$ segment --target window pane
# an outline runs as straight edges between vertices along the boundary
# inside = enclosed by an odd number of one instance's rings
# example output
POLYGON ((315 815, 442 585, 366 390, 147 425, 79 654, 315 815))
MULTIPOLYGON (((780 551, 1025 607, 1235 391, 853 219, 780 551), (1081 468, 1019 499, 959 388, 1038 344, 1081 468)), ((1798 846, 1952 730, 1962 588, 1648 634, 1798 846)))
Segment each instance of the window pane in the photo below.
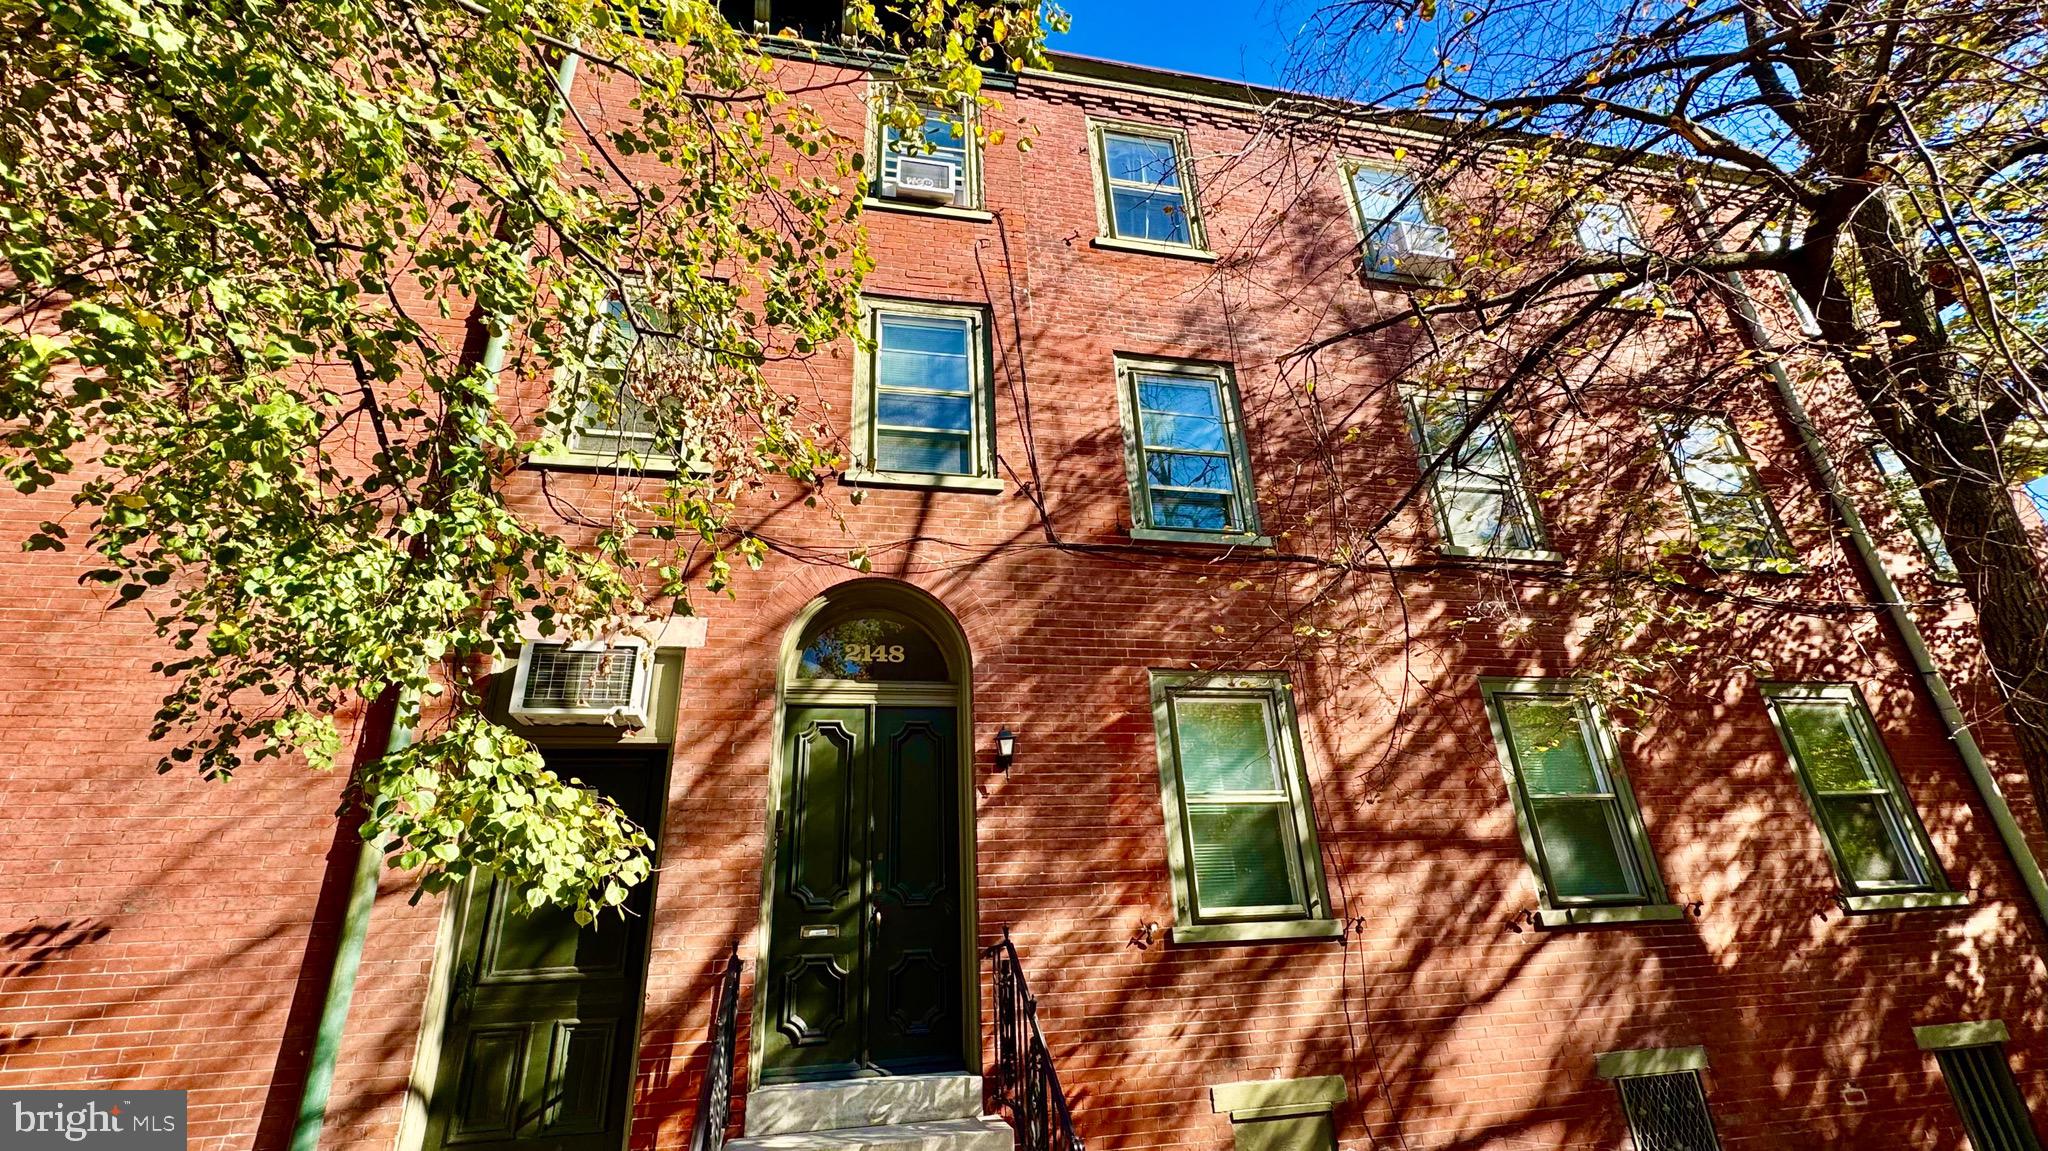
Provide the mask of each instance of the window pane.
POLYGON ((1814 789, 1821 792, 1883 790, 1889 789, 1877 767, 1863 747, 1848 704, 1823 701, 1807 702, 1779 701, 1779 712, 1814 789))
POLYGON ((1890 493, 1900 519, 1914 536, 1929 563, 1940 577, 1953 579, 1957 573, 1953 557, 1947 548, 1939 529, 1934 523, 1921 492, 1904 462, 1887 444, 1872 444, 1872 455, 1890 493))
POLYGON ((1411 194, 1414 186, 1405 174, 1380 168, 1361 167, 1353 170, 1352 185, 1361 217, 1369 228, 1391 220, 1421 223, 1429 223, 1422 196, 1411 194))
POLYGON ((1233 530, 1237 527, 1234 505, 1230 496, 1181 493, 1154 492, 1151 496, 1152 526, 1165 529, 1220 532, 1233 530))
POLYGON ((964 434, 929 432, 914 432, 879 429, 876 434, 876 467, 880 470, 924 473, 971 474, 969 437, 964 434))
POLYGON ((1269 702, 1261 697, 1226 700, 1177 700, 1173 708, 1183 785, 1189 796, 1221 792, 1281 792, 1286 790, 1273 757, 1268 724, 1269 702))
POLYGON ((1108 175, 1113 180, 1147 184, 1168 188, 1179 187, 1176 150, 1171 140, 1103 133, 1104 149, 1108 175))
POLYGON ((1186 245, 1192 243, 1183 197, 1178 191, 1147 192, 1116 187, 1111 193, 1115 235, 1120 237, 1142 239, 1162 243, 1186 245))
POLYGON ((971 390, 969 347, 969 325, 965 322, 915 321, 885 316, 880 323, 880 346, 877 358, 877 383, 881 386, 911 387, 967 393, 971 390))
POLYGON ((877 419, 880 424, 887 425, 943 429, 965 433, 972 429, 972 402, 970 397, 885 391, 877 394, 877 419))
POLYGON ((921 145, 914 139, 906 145, 903 132, 892 126, 887 129, 888 148, 893 152, 912 155, 934 155, 957 159, 964 157, 966 140, 953 118, 934 112, 927 112, 923 124, 921 145))
POLYGON ((1566 698, 1503 697, 1502 706, 1522 783, 1531 796, 1604 793, 1607 789, 1591 750, 1587 746, 1577 704, 1566 698))
POLYGON ((1211 380, 1152 375, 1139 375, 1139 399, 1141 409, 1147 412, 1198 416, 1221 420, 1221 408, 1217 385, 1211 380))
POLYGON ((1624 206, 1616 203, 1597 203, 1583 206, 1580 211, 1577 232, 1578 241, 1588 252, 1599 253, 1633 254, 1642 250, 1633 220, 1624 206))
POLYGON ((952 677, 939 645, 924 628, 902 615, 879 609, 858 616, 813 624, 803 637, 798 678, 873 681, 944 681, 952 677))
POLYGON ((1917 884, 1920 878, 1906 862, 1906 856, 1886 815, 1886 803, 1881 797, 1837 796, 1821 798, 1819 802, 1839 855, 1842 868, 1857 885, 1884 885, 1917 884))
POLYGON ((1292 838, 1284 822, 1291 809, 1284 805, 1230 805, 1188 804, 1196 895, 1205 912, 1236 907, 1282 906, 1297 904, 1291 877, 1292 838))
POLYGON ((1195 455, 1165 452, 1151 452, 1147 458, 1147 477, 1151 485, 1176 488, 1198 488, 1227 493, 1233 490, 1231 466, 1228 457, 1195 455))
POLYGON ((1442 502, 1445 520, 1443 531, 1448 541, 1458 546, 1499 550, 1532 550, 1538 545, 1532 532, 1518 509, 1503 491, 1452 490, 1443 493, 1442 502))
POLYGON ((1532 813, 1544 859, 1548 866, 1552 895, 1561 898, 1586 898, 1637 895, 1620 837, 1621 833, 1612 803, 1605 800, 1557 799, 1534 799, 1532 813))

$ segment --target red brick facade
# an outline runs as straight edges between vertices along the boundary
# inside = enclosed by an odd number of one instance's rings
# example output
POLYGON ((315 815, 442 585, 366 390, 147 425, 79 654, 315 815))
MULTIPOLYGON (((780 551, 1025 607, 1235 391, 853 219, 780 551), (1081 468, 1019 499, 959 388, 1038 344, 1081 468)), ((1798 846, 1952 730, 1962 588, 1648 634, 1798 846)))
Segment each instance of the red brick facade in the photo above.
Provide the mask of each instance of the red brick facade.
MULTIPOLYGON (((987 308, 1001 493, 834 489, 845 526, 795 505, 759 507, 755 526, 779 553, 729 601, 709 602, 709 643, 687 654, 655 908, 632 1146, 681 1146, 692 1118, 714 985, 728 946, 740 941, 752 998, 780 651, 804 605, 855 575, 844 557, 864 546, 879 577, 924 588, 956 617, 971 649, 979 941, 1014 935, 1083 1135, 1100 1151, 1230 1145, 1229 1117, 1211 1112, 1211 1084, 1338 1074, 1349 1087, 1335 1114, 1342 1148, 1616 1148, 1626 1138, 1613 1087, 1593 1073, 1600 1052, 1704 1045, 1708 1100, 1727 1148, 1962 1148, 1962 1125, 1915 1025, 2003 1019, 2015 1072, 2037 1115, 2048 1115, 2045 927, 1901 647, 1832 531, 1818 481, 1761 381, 1727 396, 1807 569, 1798 577, 1719 577, 1692 655, 1619 745, 1666 882, 1688 919, 1551 932, 1525 922, 1537 901, 1477 686, 1480 676, 1571 676, 1596 624, 1595 591, 1543 570, 1438 562, 1426 515, 1410 506, 1386 535, 1399 574, 1320 568, 1333 492, 1376 515, 1414 484, 1417 463, 1389 376, 1406 357, 1404 329, 1290 359, 1305 342, 1398 305, 1399 291, 1354 278, 1356 233, 1335 159, 1392 148, 1360 141, 1313 155, 1258 133, 1246 108, 1069 79, 1026 77, 993 116, 1035 126, 1036 148, 984 154, 986 220, 872 211, 873 294, 987 308), (1320 849, 1343 941, 1176 946, 1147 669, 1287 670, 1294 679, 1320 849), (1857 684, 1955 885, 1974 897, 1965 909, 1845 917, 1825 849, 1757 688, 1759 679, 1857 684), (1113 362, 1119 353, 1233 364, 1271 552, 1134 542, 1113 362), (1098 247, 1089 116, 1185 128, 1213 261, 1098 247), (1022 737, 1012 770, 992 771, 993 733, 1006 726, 1022 737)), ((0 917, 0 1087, 117 1084, 191 1089, 194 1148, 280 1148, 288 1138, 353 852, 334 832, 340 780, 270 763, 217 786, 155 773, 146 733, 158 692, 146 624, 76 584, 81 558, 13 554, 0 614, 0 839, 8 848, 0 917)), ((323 1145, 396 1147, 444 908, 388 876, 371 928, 323 1145)), ((1586 492, 1673 491, 1640 447, 1641 418, 1609 395, 1576 410, 1534 401, 1511 416, 1538 483, 1591 461, 1586 492)), ((2032 840, 2044 844, 2009 738, 1973 662, 1968 616, 1901 551, 1893 559, 2032 840)), ((844 346, 790 369, 789 383, 847 412, 855 351, 844 346)), ((1608 524, 1556 499, 1543 508, 1568 565, 1590 565, 1608 524)), ((819 67, 817 98, 860 133, 866 80, 819 67)), ((0 505, 8 540, 61 511, 61 493, 0 505)), ((558 473, 552 494, 604 506, 613 477, 558 473)), ((1702 307, 1702 327, 1671 339, 1736 340, 1725 314, 1702 307)), ((1872 492, 1867 460, 1844 467, 1872 492)))

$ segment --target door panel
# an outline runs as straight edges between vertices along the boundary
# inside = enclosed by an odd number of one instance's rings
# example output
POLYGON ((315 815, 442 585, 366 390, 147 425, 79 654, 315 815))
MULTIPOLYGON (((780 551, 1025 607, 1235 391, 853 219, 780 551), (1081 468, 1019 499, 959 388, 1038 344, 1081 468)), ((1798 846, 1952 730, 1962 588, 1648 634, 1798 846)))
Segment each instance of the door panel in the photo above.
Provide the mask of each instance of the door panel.
POLYGON ((871 812, 880 848, 874 860, 873 923, 870 994, 869 1057, 878 1068, 900 1072, 945 1069, 960 1066, 960 922, 957 785, 957 736, 951 709, 880 708, 877 713, 875 747, 878 801, 871 812))
MULTIPOLYGON (((468 884, 458 922, 455 974, 436 1085, 428 1109, 427 1151, 452 1146, 484 1151, 614 1151, 622 1143, 633 1064, 633 1041, 646 949, 645 928, 651 883, 642 883, 627 899, 624 918, 608 915, 581 929, 566 910, 528 908, 521 892, 485 875, 468 884)), ((549 767, 608 794, 657 839, 663 772, 652 756, 549 755, 549 767)))
POLYGON ((962 1067, 959 964, 961 922, 957 738, 954 715, 949 708, 892 708, 792 706, 785 725, 783 788, 776 823, 776 867, 764 1009, 763 1078, 782 1081, 962 1067))
POLYGON ((777 873, 771 909, 771 964, 766 984, 770 995, 763 1063, 784 1078, 819 1078, 850 1074, 859 1068, 861 1045, 859 980, 861 961, 867 845, 865 757, 870 716, 865 708, 796 707, 787 716, 783 794, 777 809, 777 873))

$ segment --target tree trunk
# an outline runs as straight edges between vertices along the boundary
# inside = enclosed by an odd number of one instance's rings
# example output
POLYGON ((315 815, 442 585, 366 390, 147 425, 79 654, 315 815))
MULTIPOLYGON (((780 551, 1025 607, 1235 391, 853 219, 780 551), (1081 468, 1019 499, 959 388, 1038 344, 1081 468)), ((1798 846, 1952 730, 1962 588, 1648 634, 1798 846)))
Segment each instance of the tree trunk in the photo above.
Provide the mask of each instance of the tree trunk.
MULTIPOLYGON (((1950 346, 1913 232, 1882 194, 1871 195, 1857 208, 1847 229, 1867 278, 1877 318, 1891 325, 1891 351, 1883 356, 1840 354, 1836 357, 1882 433, 1905 460, 1954 559, 1976 613, 1983 649, 2013 728, 2038 811, 2048 818, 2048 581, 2015 504, 2015 489, 2000 457, 2001 442, 2016 413, 1995 389, 1982 388, 1950 346)), ((1836 294, 1822 323, 1857 327, 1846 299, 1836 294)), ((1862 340, 1829 339, 1836 348, 1855 348, 1862 340)))

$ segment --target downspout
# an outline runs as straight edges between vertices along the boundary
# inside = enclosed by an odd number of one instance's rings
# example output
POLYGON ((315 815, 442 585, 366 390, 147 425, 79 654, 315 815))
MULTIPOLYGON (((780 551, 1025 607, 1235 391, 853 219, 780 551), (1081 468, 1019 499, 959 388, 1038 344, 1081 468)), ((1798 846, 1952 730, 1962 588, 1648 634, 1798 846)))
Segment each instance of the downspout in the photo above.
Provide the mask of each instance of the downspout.
MULTIPOLYGON (((382 846, 365 837, 360 845, 334 963, 330 973, 289 1151, 317 1151, 325 1124, 336 1065, 374 905, 383 856, 382 846)), ((491 329, 477 360, 493 390, 504 363, 509 340, 509 328, 501 324, 491 329)), ((580 58, 569 50, 557 68, 549 110, 550 126, 563 115, 580 58)), ((383 754, 400 752, 411 744, 414 730, 394 717, 383 754)))
MULTIPOLYGON (((1835 513, 1845 527, 1856 556, 1870 578, 1886 615, 1904 644, 1916 675, 1936 706, 1942 726, 1958 752, 2040 917, 2048 925, 2048 882, 1962 712, 1935 663, 1923 635, 1886 568, 1781 359, 1738 272, 1720 276, 1731 291, 1737 316, 1752 345, 1761 353, 1773 387, 1796 430, 1805 453, 1818 474, 1835 513)), ((1699 219, 1707 218, 1706 204, 1696 191, 1690 194, 1699 219)))

